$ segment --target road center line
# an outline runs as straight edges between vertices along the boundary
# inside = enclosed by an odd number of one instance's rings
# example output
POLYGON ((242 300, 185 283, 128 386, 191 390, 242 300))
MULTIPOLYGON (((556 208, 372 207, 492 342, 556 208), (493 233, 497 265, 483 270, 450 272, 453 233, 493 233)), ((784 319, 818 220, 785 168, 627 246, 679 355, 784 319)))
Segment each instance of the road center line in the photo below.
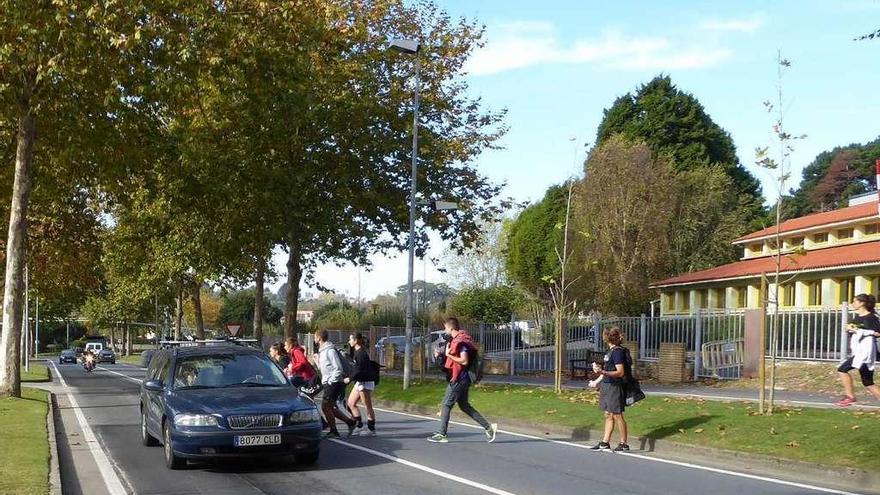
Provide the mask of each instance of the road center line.
POLYGON ((96 368, 119 376, 126 379, 134 382, 140 384, 144 381, 133 377, 102 367, 99 366, 96 368))
MULTIPOLYGON (((856 493, 801 483, 772 478, 705 466, 644 455, 630 452, 625 454, 618 454, 624 457, 630 457, 644 460, 711 472, 777 484, 812 490, 827 493, 839 495, 860 495, 856 493)), ((588 451, 589 446, 572 442, 557 440, 499 429, 497 432, 517 437, 547 442, 576 448, 588 451)), ((377 411, 426 420, 439 421, 439 418, 373 407, 377 411)), ((469 428, 483 430, 480 426, 461 422, 449 421, 453 424, 469 428)))
POLYGON ((124 488, 122 483, 105 452, 95 436, 75 398, 59 370, 53 361, 49 361, 57 376, 60 383, 64 389, 66 394, 90 451, 98 467, 108 492, 112 495, 125 495, 127 492, 124 488))
POLYGON ((328 439, 328 440, 341 445, 380 457, 393 462, 402 464, 443 478, 460 483, 464 485, 498 495, 514 495, 513 493, 486 485, 478 482, 454 475, 420 464, 397 457, 378 451, 336 439, 328 439))

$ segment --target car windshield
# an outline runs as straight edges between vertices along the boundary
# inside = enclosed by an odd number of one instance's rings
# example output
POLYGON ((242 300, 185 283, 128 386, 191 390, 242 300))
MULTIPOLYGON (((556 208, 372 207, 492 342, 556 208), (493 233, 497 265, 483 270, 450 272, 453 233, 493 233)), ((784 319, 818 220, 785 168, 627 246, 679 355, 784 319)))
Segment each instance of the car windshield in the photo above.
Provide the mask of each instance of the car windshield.
POLYGON ((216 355, 185 357, 178 359, 173 386, 178 389, 195 388, 210 388, 233 387, 285 386, 289 384, 279 368, 266 356, 255 354, 220 354, 216 355))

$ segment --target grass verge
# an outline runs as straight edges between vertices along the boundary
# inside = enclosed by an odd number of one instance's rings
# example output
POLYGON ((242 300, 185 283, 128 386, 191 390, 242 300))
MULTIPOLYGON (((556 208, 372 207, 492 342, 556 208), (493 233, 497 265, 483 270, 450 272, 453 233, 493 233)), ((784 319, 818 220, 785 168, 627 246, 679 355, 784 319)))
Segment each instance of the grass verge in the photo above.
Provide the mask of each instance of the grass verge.
POLYGON ((140 353, 134 353, 128 356, 117 356, 117 363, 123 363, 136 365, 141 366, 141 357, 140 353))
MULTIPOLYGON (((807 408, 778 408, 773 416, 758 415, 755 404, 740 402, 724 402, 679 398, 649 397, 626 412, 630 435, 778 457, 833 466, 876 469, 880 458, 880 442, 866 440, 880 438, 880 413, 846 410, 807 408)), ((531 387, 480 384, 470 395, 472 404, 491 420, 503 423, 503 418, 600 431, 605 423, 597 404, 599 395, 592 391, 567 391, 557 395, 550 390, 531 387)), ((436 407, 442 399, 445 384, 434 381, 412 384, 409 390, 403 392, 400 379, 388 377, 376 388, 375 397, 379 399, 436 407)))
POLYGON ((31 362, 29 365, 29 371, 25 371, 23 367, 21 369, 21 381, 34 383, 41 382, 46 382, 50 381, 49 371, 46 365, 41 363, 31 362))
POLYGON ((0 399, 0 422, 3 426, 0 433, 0 494, 27 494, 48 493, 49 453, 46 418, 48 409, 48 393, 39 389, 22 388, 22 399, 10 398, 0 399))

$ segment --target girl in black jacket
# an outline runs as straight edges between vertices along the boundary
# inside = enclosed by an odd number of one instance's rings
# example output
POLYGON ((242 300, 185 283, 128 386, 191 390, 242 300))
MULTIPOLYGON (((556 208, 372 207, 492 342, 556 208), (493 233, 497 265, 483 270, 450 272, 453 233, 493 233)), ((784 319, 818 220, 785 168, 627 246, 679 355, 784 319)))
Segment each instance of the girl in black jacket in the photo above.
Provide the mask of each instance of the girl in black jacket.
POLYGON ((351 357, 354 363, 352 376, 345 378, 345 383, 355 382, 349 395, 347 404, 352 414, 352 418, 356 421, 356 429, 354 434, 365 436, 375 436, 375 415, 372 404, 372 392, 375 388, 376 374, 375 368, 369 357, 364 337, 360 332, 349 336, 349 343, 351 350, 351 357), (367 430, 364 431, 362 419, 359 408, 359 403, 363 403, 367 414, 367 430))

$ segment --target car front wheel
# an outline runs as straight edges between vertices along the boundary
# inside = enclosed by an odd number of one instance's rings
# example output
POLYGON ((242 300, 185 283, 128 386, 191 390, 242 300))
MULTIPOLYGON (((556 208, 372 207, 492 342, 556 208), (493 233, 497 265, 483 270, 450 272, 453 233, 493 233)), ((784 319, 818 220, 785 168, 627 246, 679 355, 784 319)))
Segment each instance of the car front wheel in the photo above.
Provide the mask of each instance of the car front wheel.
POLYGON ((141 412, 141 431, 142 441, 143 445, 148 446, 157 446, 159 443, 157 439, 150 435, 147 429, 147 422, 146 413, 143 409, 141 412))
POLYGON ((173 445, 171 437, 171 429, 170 424, 166 421, 163 429, 164 455, 167 468, 174 470, 181 469, 186 466, 186 459, 175 455, 173 451, 173 445))

